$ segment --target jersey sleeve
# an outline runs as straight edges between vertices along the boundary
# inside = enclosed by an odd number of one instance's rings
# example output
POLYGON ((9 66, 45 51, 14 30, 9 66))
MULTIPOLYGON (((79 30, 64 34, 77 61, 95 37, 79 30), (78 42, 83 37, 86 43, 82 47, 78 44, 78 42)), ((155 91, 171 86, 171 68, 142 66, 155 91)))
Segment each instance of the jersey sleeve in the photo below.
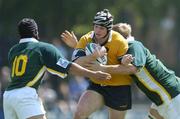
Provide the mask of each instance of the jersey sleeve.
POLYGON ((85 48, 87 43, 87 39, 86 36, 82 36, 76 46, 76 49, 84 49, 85 48))
POLYGON ((133 58, 134 56, 134 61, 131 63, 139 69, 143 67, 145 65, 146 61, 146 54, 145 50, 143 46, 140 42, 134 41, 136 42, 132 41, 134 43, 129 43, 129 48, 127 52, 127 54, 132 54, 133 58))
POLYGON ((67 75, 67 73, 70 67, 71 63, 72 62, 70 62, 63 57, 60 52, 55 46, 51 45, 46 45, 41 52, 42 52, 42 59, 44 64, 47 68, 48 72, 52 73, 53 74, 57 75, 63 78, 65 78, 67 75))

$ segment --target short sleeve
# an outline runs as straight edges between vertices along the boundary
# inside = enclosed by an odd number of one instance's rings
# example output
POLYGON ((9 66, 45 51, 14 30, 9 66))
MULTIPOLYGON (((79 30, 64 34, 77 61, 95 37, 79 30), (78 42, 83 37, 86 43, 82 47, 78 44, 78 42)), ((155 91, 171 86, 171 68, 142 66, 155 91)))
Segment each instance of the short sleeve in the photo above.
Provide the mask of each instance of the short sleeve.
POLYGON ((85 49, 86 46, 88 41, 87 42, 87 38, 84 36, 82 36, 78 42, 76 48, 77 49, 85 49))
POLYGON ((68 71, 71 64, 71 62, 70 62, 62 56, 60 52, 55 46, 48 44, 43 47, 41 53, 42 51, 42 55, 43 59, 42 57, 45 67, 46 65, 47 69, 50 73, 55 74, 63 78, 66 77, 68 71))

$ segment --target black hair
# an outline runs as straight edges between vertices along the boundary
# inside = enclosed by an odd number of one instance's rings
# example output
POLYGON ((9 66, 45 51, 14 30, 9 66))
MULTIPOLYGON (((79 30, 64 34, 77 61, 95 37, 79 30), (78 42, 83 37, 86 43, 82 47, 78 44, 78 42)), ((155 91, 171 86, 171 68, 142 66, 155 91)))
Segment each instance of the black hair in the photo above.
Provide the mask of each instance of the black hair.
POLYGON ((21 38, 32 38, 33 37, 38 39, 38 27, 34 19, 28 18, 23 18, 18 24, 18 31, 21 38))

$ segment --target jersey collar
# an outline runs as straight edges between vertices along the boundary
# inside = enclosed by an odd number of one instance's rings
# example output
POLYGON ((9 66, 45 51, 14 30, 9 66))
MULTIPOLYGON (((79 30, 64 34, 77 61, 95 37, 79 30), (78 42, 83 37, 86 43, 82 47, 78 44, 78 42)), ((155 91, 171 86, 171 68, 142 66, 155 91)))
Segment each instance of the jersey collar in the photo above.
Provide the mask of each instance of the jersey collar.
POLYGON ((23 38, 21 39, 20 39, 19 43, 32 42, 40 42, 34 38, 23 38))
POLYGON ((128 37, 127 38, 128 43, 130 41, 134 41, 135 40, 133 36, 130 36, 128 37))

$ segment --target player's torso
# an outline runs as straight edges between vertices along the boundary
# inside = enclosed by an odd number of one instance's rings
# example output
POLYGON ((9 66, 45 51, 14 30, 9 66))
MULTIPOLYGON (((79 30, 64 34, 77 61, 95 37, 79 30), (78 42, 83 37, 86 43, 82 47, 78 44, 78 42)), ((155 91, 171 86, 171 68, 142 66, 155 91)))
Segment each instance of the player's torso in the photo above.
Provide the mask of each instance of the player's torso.
POLYGON ((139 72, 135 74, 135 81, 140 89, 155 103, 158 105, 162 104, 163 103, 167 103, 174 97, 180 93, 180 80, 177 80, 177 78, 174 73, 174 72, 166 68, 162 63, 162 62, 157 59, 156 58, 156 57, 149 52, 149 50, 144 47, 145 56, 141 56, 147 59, 143 68, 141 68, 139 72))
POLYGON ((167 103, 172 100, 172 98, 179 94, 180 92, 180 82, 175 75, 176 74, 169 74, 169 73, 165 71, 165 73, 167 77, 162 78, 158 78, 156 74, 155 76, 152 71, 146 67, 144 67, 134 76, 136 76, 135 81, 140 89, 156 104, 159 105, 163 103, 167 103))
POLYGON ((41 52, 37 45, 40 43, 34 43, 28 42, 30 43, 21 43, 17 45, 10 51, 9 56, 9 61, 11 69, 11 82, 9 87, 7 88, 10 89, 17 88, 27 86, 32 86, 36 88, 39 85, 41 77, 43 76, 45 69, 45 67, 43 67, 43 63, 41 57, 41 52))
MULTIPOLYGON (((119 40, 116 35, 117 34, 112 33, 112 37, 110 41, 107 42, 104 46, 106 47, 107 51, 107 65, 114 65, 119 64, 118 57, 122 56, 124 52, 125 55, 126 52, 124 48, 121 48, 121 43, 123 43, 123 41, 119 41, 119 40)), ((115 85, 113 86, 122 85, 130 85, 131 83, 131 77, 127 75, 120 75, 118 74, 114 75, 113 73, 111 80, 107 80, 99 82, 98 81, 91 79, 95 82, 94 83, 106 85, 115 85)), ((80 48, 84 49, 88 43, 93 42, 95 41, 90 36, 90 34, 86 34, 80 41, 81 43, 78 43, 77 48, 80 48), (82 40, 83 42, 81 42, 82 40)))

